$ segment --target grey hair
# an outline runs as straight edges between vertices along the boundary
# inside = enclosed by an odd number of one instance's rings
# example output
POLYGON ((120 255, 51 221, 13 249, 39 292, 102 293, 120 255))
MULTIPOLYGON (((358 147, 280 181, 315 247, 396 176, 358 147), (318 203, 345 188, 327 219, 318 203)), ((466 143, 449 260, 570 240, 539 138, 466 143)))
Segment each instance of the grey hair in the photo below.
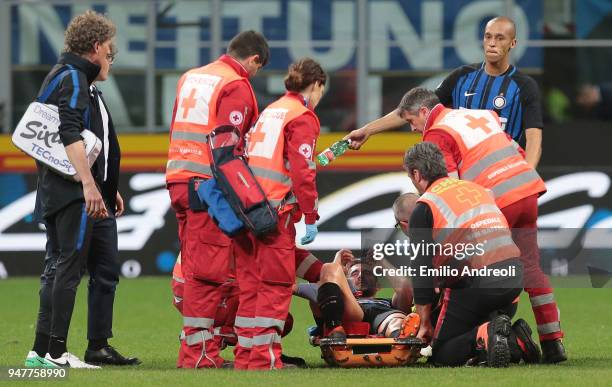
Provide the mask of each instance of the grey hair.
POLYGON ((449 175, 448 173, 442 153, 436 144, 429 142, 422 142, 415 145, 407 150, 404 157, 404 167, 407 171, 418 170, 423 178, 431 183, 438 178, 449 175))
POLYGON ((400 114, 407 112, 414 115, 422 106, 426 107, 430 110, 440 102, 438 97, 433 91, 420 87, 415 87, 407 92, 402 98, 397 109, 400 114))

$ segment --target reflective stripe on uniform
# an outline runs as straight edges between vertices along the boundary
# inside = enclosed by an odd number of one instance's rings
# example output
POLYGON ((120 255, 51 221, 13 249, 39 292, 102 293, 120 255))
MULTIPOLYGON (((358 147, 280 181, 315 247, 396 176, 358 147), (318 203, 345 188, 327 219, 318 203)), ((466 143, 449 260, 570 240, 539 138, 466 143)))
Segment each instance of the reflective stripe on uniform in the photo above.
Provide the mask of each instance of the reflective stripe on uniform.
POLYGON ((316 163, 313 161, 309 159, 306 159, 307 165, 308 165, 308 169, 315 170, 316 170, 316 163))
POLYGON ((200 343, 203 343, 209 340, 213 340, 213 335, 208 331, 207 330, 203 330, 190 335, 185 336, 185 343, 190 346, 193 345, 200 343))
POLYGON ((274 200, 268 199, 269 202, 272 207, 275 208, 279 207, 283 201, 284 200, 274 200))
POLYGON ((278 200, 268 199, 268 200, 270 204, 273 208, 278 208, 282 205, 292 204, 297 203, 297 199, 295 195, 294 196, 292 192, 290 192, 288 197, 284 198, 286 199, 278 200))
POLYGON ((494 164, 503 160, 509 157, 519 155, 519 154, 513 145, 509 145, 493 152, 481 159, 464 172, 462 174, 462 178, 466 180, 472 180, 472 181, 488 168, 494 164))
POLYGON ((234 338, 237 336, 233 333, 222 333, 221 328, 222 327, 216 327, 215 329, 214 327, 213 334, 214 336, 223 337, 234 338))
POLYGON ((296 275, 301 278, 303 278, 306 273, 313 263, 317 262, 317 258, 315 257, 311 254, 307 255, 300 264, 296 271, 296 275))
POLYGON ((179 283, 185 283, 185 280, 182 278, 175 276, 173 276, 173 280, 179 283))
POLYGON ((540 177, 535 170, 530 169, 522 173, 514 176, 502 182, 491 188, 496 198, 498 198, 503 195, 521 186, 532 182, 540 179, 540 177))
POLYGON ((549 323, 541 324, 537 325, 537 329, 540 336, 541 335, 548 334, 558 332, 560 331, 560 323, 558 322, 553 322, 549 323))
POLYGON ((428 192, 421 196, 422 198, 433 202, 441 213, 445 220, 447 229, 459 228, 466 222, 480 214, 489 213, 501 213, 497 206, 492 204, 481 204, 466 211, 458 216, 454 213, 443 199, 437 195, 430 192, 428 192))
POLYGON ((471 219, 481 214, 490 213, 497 213, 501 215, 499 208, 493 204, 482 204, 463 213, 454 219, 448 226, 454 228, 459 228, 465 223, 471 219))
POLYGON ((238 345, 244 348, 252 348, 253 344, 253 339, 248 337, 240 336, 238 336, 237 341, 238 341, 238 345))
POLYGON ((280 329, 282 331, 284 328, 285 321, 283 320, 266 317, 255 317, 254 321, 255 327, 264 328, 269 328, 276 327, 280 329))
POLYGON ((425 192, 420 198, 424 200, 429 200, 433 202, 441 213, 445 220, 449 223, 452 219, 457 218, 455 214, 443 199, 437 195, 430 192, 425 192))
POLYGON ((553 303, 554 301, 554 295, 551 293, 547 294, 543 294, 538 296, 530 297, 530 301, 532 305, 532 307, 536 307, 544 305, 553 303))
POLYGON ((510 235, 505 235, 503 236, 497 237, 486 241, 485 246, 486 250, 489 251, 493 251, 496 249, 507 246, 514 246, 514 243, 510 235))
POLYGON ((255 327, 255 319, 253 318, 248 317, 236 316, 234 325, 235 327, 246 328, 251 328, 255 327))
POLYGON ((208 328, 212 327, 214 323, 214 319, 209 318, 197 317, 185 317, 184 316, 183 321, 184 326, 188 327, 203 328, 208 328))
POLYGON ((197 173, 208 175, 212 175, 212 171, 209 165, 202 164, 190 161, 182 160, 169 160, 167 163, 167 170, 186 170, 197 173))
POLYGON ((279 334, 275 333, 269 333, 271 334, 260 335, 254 336, 252 340, 252 345, 256 346, 259 345, 263 345, 275 343, 281 343, 281 337, 279 334))
POLYGON ((251 171, 253 172, 254 176, 262 178, 266 178, 277 182, 286 185, 290 186, 292 182, 291 183, 291 178, 287 176, 282 173, 272 170, 259 167, 250 166, 251 171))
POLYGON ((209 139, 208 135, 203 133, 195 132, 185 132, 176 130, 172 130, 172 140, 193 141, 203 143, 208 143, 209 139))

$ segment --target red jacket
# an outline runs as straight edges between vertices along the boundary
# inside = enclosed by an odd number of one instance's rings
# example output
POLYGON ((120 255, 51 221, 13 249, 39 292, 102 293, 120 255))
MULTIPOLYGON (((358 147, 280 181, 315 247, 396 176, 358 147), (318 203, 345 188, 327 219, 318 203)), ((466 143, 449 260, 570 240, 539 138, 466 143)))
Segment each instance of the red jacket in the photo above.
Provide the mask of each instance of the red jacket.
MULTIPOLYGON (((284 133, 286 146, 284 152, 285 159, 289 161, 293 192, 297 199, 301 212, 305 215, 305 224, 314 224, 318 218, 317 207, 318 195, 316 185, 316 166, 314 162, 315 145, 319 134, 319 128, 314 118, 307 114, 298 117, 288 124, 284 133)), ((301 103, 305 103, 304 99, 299 93, 287 92, 286 95, 295 98, 299 99, 301 103)), ((307 108, 312 109, 309 105, 307 108)))
MULTIPOLYGON (((246 81, 235 81, 225 86, 220 95, 217 108, 219 125, 225 125, 225 124, 237 126, 240 130, 243 136, 247 133, 250 128, 255 122, 257 118, 257 106, 251 106, 250 87, 246 81)), ((248 78, 249 74, 243 66, 233 58, 227 55, 222 55, 219 60, 228 64, 240 75, 248 78)))

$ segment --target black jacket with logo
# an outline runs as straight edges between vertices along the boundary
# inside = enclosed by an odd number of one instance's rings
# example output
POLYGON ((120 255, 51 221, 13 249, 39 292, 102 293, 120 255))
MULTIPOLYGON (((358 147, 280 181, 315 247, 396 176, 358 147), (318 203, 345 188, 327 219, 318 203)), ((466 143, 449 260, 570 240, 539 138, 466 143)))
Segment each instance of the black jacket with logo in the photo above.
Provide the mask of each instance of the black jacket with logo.
MULTIPOLYGON (((100 67, 79 56, 69 53, 64 53, 46 77, 41 87, 39 95, 44 91, 55 76, 69 65, 77 69, 77 74, 65 76, 48 98, 45 103, 58 106, 60 120, 59 135, 64 147, 82 139, 79 133, 85 128, 90 130, 103 142, 104 131, 101 113, 96 91, 91 92, 90 87, 100 71, 100 67), (86 119, 90 123, 87 128, 86 119)), ((38 176, 38 184, 35 215, 37 219, 45 219, 75 201, 83 201, 84 197, 81 183, 69 180, 61 176, 42 163, 37 162, 38 176)), ((120 148, 108 108, 107 107, 109 136, 107 180, 104 182, 104 148, 101 152, 91 169, 92 174, 101 192, 109 211, 114 212, 120 165, 120 148)))

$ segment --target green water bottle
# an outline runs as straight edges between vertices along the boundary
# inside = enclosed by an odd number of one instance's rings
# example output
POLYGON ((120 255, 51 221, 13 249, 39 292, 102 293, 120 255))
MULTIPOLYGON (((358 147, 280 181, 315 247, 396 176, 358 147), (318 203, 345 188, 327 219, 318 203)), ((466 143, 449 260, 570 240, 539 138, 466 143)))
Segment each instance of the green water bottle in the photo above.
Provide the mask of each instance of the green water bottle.
POLYGON ((317 157, 318 161, 321 166, 325 166, 335 159, 343 154, 348 150, 349 146, 349 140, 341 140, 334 143, 328 148, 321 152, 317 157))

